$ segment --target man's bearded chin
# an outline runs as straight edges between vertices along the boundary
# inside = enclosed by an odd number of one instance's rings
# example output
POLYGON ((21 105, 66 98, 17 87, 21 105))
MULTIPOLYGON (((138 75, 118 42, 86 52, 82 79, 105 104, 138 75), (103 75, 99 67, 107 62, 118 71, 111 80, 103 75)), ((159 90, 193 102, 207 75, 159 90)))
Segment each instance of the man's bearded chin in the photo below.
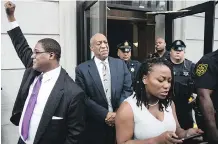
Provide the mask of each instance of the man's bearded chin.
POLYGON ((156 48, 156 51, 159 52, 163 52, 164 50, 165 49, 160 49, 156 48))

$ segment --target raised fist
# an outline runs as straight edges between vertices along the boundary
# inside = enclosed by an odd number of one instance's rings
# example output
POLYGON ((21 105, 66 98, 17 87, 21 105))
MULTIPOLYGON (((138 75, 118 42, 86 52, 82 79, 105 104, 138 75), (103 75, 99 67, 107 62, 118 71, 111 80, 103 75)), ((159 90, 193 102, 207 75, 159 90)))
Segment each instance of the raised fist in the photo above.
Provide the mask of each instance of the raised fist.
POLYGON ((11 1, 7 1, 9 2, 6 2, 4 6, 5 6, 5 8, 7 16, 10 16, 8 17, 13 16, 14 16, 15 6, 16 8, 15 3, 14 5, 11 1))

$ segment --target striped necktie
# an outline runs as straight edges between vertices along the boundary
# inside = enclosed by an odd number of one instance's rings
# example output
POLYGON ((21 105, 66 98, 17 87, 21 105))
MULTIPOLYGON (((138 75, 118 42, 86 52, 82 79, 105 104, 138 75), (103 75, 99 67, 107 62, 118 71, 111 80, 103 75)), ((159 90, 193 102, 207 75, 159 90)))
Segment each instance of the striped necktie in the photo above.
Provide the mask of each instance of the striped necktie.
POLYGON ((114 112, 113 111, 111 100, 111 82, 110 73, 108 68, 106 62, 102 62, 103 66, 102 72, 103 74, 103 85, 104 89, 108 104, 108 109, 110 112, 114 112))

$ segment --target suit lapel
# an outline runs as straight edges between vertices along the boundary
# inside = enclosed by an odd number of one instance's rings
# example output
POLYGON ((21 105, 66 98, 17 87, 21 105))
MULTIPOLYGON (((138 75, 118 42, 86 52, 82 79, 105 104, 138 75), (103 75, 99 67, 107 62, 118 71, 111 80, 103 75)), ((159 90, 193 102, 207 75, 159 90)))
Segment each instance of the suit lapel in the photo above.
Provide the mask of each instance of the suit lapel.
POLYGON ((19 90, 18 97, 17 97, 15 105, 13 110, 13 114, 10 120, 16 125, 19 125, 19 123, 23 110, 24 105, 28 96, 29 90, 30 87, 34 80, 36 76, 40 74, 41 73, 34 70, 31 68, 27 69, 26 69, 23 77, 21 85, 19 90))
POLYGON ((99 73, 96 65, 93 59, 90 61, 89 67, 89 71, 90 75, 95 83, 96 86, 100 92, 106 102, 107 102, 106 96, 104 90, 103 86, 99 73))
POLYGON ((118 78, 117 75, 118 75, 117 72, 118 67, 117 69, 117 63, 113 61, 113 60, 110 56, 108 59, 110 68, 111 82, 111 90, 112 94, 111 92, 112 99, 115 94, 116 84, 118 82, 116 82, 118 78))
POLYGON ((29 91, 30 86, 33 82, 36 76, 40 75, 40 72, 34 71, 36 70, 31 70, 29 75, 25 81, 25 82, 22 86, 22 95, 21 93, 22 96, 23 106, 27 98, 29 91))
POLYGON ((34 144, 37 144, 39 141, 41 137, 45 131, 54 114, 57 107, 61 99, 64 92, 64 83, 65 75, 67 74, 65 70, 62 68, 59 76, 53 88, 45 106, 40 122, 38 127, 34 141, 34 144))

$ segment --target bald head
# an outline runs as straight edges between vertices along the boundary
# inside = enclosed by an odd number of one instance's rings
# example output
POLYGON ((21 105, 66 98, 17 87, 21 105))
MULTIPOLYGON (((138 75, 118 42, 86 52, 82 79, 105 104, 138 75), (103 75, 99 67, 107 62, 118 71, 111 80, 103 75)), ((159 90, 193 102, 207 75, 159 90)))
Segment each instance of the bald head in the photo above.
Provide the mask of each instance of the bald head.
POLYGON ((90 41, 90 45, 91 47, 96 40, 97 39, 102 38, 100 37, 105 37, 103 38, 107 39, 104 35, 100 33, 97 33, 91 37, 90 41))
POLYGON ((157 52, 161 52, 165 51, 166 44, 164 39, 162 38, 157 38, 155 43, 155 47, 157 52))
POLYGON ((165 42, 165 39, 164 39, 160 37, 156 38, 156 41, 161 41, 165 42))
POLYGON ((104 35, 100 33, 96 33, 95 36, 94 34, 90 40, 90 47, 91 51, 93 51, 95 56, 101 60, 105 60, 108 56, 109 52, 109 48, 107 39, 104 35))

